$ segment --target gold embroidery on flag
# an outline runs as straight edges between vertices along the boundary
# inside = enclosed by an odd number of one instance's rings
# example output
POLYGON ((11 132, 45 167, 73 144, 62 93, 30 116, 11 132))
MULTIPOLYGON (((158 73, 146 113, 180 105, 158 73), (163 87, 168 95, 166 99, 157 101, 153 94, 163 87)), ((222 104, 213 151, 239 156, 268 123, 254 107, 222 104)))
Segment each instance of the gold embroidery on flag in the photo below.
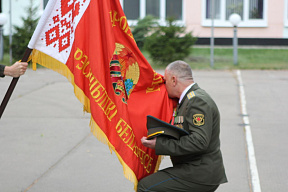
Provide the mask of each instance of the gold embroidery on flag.
MULTIPOLYGON (((89 63, 88 58, 83 52, 81 49, 77 48, 77 50, 74 55, 75 60, 82 60, 82 58, 85 58, 86 63, 80 67, 77 67, 78 69, 82 71, 82 72, 89 81, 89 87, 90 93, 92 97, 94 100, 102 110, 110 122, 114 116, 117 114, 117 108, 115 104, 110 98, 107 93, 105 88, 95 77, 92 73, 90 68, 88 67, 89 63)), ((79 65, 80 64, 76 65, 79 66, 79 65)))
POLYGON ((126 16, 124 15, 119 18, 118 13, 117 11, 113 10, 108 13, 110 13, 110 17, 112 25, 112 27, 118 26, 115 24, 118 23, 119 23, 119 27, 130 37, 135 41, 132 34, 131 30, 128 24, 126 16))
POLYGON ((120 119, 116 126, 116 130, 118 134, 121 139, 134 153, 140 160, 140 161, 147 173, 150 173, 152 166, 153 158, 148 154, 137 146, 137 144, 135 140, 135 136, 131 127, 121 118, 120 119))
POLYGON ((164 81, 160 75, 154 71, 154 77, 152 83, 152 85, 146 89, 146 93, 152 93, 150 92, 160 91, 160 86, 158 85, 164 82, 164 81))

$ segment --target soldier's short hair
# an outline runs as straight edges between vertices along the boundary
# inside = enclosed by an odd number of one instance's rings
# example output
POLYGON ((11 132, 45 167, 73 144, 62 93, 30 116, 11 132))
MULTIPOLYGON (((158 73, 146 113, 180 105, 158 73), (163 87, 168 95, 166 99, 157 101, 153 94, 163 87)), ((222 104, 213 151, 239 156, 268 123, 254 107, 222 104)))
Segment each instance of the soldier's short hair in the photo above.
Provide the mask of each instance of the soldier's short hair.
POLYGON ((193 80, 192 70, 190 66, 185 62, 181 60, 177 60, 169 64, 166 68, 166 70, 172 73, 179 79, 188 80, 193 80))

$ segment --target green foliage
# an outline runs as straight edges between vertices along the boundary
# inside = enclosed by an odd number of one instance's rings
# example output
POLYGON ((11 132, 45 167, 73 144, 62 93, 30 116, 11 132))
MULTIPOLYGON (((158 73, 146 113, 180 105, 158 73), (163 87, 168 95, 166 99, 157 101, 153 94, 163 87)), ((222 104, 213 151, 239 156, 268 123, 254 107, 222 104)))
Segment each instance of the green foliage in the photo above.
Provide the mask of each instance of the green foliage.
POLYGON ((30 4, 29 7, 26 8, 26 10, 28 14, 26 18, 22 17, 23 24, 24 25, 20 27, 18 26, 14 26, 15 33, 13 35, 13 41, 12 45, 13 57, 14 58, 17 60, 21 59, 23 56, 29 42, 37 25, 39 18, 40 17, 36 17, 37 13, 37 7, 34 7, 33 4, 34 0, 30 0, 30 4))
POLYGON ((155 63, 160 64, 167 64, 176 60, 184 60, 190 53, 190 48, 195 42, 197 38, 193 37, 191 32, 185 34, 185 27, 181 27, 176 25, 173 19, 169 19, 167 26, 158 26, 158 29, 150 36, 146 38, 144 46, 145 50, 150 53, 150 56, 155 63))
POLYGON ((4 53, 9 53, 9 35, 5 36, 3 34, 4 51, 4 53))
POLYGON ((138 22, 136 26, 134 28, 132 32, 134 38, 139 48, 142 49, 144 45, 146 36, 147 36, 149 32, 157 23, 154 17, 150 15, 148 15, 142 19, 138 20, 138 22))

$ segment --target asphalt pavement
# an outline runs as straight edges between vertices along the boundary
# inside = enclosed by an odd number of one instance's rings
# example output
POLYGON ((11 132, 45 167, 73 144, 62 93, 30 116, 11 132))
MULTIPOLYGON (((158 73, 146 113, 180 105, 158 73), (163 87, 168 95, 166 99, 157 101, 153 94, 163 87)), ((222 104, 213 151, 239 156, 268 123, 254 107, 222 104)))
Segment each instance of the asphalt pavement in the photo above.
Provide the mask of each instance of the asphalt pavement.
MULTIPOLYGON (((110 152, 109 147, 103 144, 91 135, 89 126, 90 114, 84 113, 81 104, 74 95, 73 87, 66 78, 51 70, 39 68, 36 72, 29 69, 20 79, 0 121, 0 192, 99 192, 113 192, 117 191, 134 192, 133 184, 124 177, 122 167, 115 154, 110 152)), ((245 93, 246 103, 241 102, 241 94, 239 90, 239 72, 226 70, 194 70, 195 81, 213 97, 219 108, 221 115, 221 146, 227 175, 229 182, 220 186, 218 192, 276 192, 288 192, 288 186, 288 152, 287 148, 288 142, 287 116, 288 112, 288 71, 245 70, 240 72, 245 93), (246 140, 247 132, 243 118, 243 103, 248 111, 244 116, 249 118, 252 137, 252 144, 255 154, 256 165, 252 166, 249 157, 249 145, 246 140), (253 189, 253 166, 259 176, 257 181, 261 191, 253 189)), ((0 78, 0 99, 1 101, 11 81, 10 77, 0 78)), ((171 166, 169 157, 165 157, 159 169, 171 166)))

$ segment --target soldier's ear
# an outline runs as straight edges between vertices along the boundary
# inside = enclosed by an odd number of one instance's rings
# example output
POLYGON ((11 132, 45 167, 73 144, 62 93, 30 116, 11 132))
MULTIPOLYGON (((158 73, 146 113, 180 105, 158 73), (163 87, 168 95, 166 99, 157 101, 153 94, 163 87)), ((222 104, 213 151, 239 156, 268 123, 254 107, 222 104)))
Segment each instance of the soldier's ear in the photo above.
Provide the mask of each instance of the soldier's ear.
POLYGON ((174 87, 177 83, 177 77, 176 76, 172 76, 172 83, 174 87))

